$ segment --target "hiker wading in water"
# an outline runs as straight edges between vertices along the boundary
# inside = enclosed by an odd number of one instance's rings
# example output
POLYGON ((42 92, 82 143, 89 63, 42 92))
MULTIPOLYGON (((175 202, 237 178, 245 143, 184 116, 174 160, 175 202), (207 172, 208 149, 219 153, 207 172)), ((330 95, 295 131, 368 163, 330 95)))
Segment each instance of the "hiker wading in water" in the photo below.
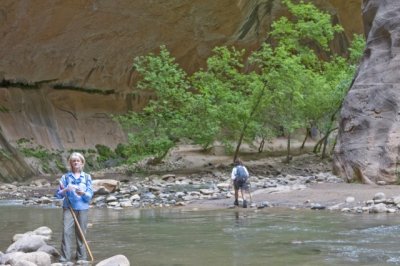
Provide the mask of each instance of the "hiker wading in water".
POLYGON ((75 259, 82 262, 87 261, 87 253, 85 248, 83 239, 74 222, 75 217, 80 226, 83 235, 86 235, 88 220, 88 212, 90 201, 93 196, 91 176, 83 171, 85 160, 84 156, 79 153, 75 152, 70 155, 69 159, 70 171, 62 176, 59 182, 59 186, 55 196, 58 198, 63 198, 63 232, 62 237, 60 262, 71 262, 73 257, 71 251, 73 238, 76 237, 76 254, 75 259), (73 218, 72 210, 76 214, 73 218))
POLYGON ((243 202, 243 208, 247 208, 247 202, 245 198, 243 190, 244 190, 248 189, 248 185, 247 182, 249 175, 247 168, 245 167, 240 159, 237 159, 234 164, 235 165, 233 169, 232 168, 231 178, 233 183, 235 200, 233 205, 237 206, 239 205, 238 198, 238 194, 240 188, 243 202))

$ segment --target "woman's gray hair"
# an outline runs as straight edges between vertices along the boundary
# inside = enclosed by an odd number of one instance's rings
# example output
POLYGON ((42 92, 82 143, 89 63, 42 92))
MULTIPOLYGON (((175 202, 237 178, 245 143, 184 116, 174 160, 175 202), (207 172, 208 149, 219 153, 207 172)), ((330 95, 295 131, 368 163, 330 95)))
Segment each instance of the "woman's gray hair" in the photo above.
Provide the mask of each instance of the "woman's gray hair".
POLYGON ((68 160, 70 167, 71 165, 71 161, 74 159, 80 159, 83 165, 85 164, 85 159, 83 155, 81 153, 77 152, 74 152, 69 156, 68 160))

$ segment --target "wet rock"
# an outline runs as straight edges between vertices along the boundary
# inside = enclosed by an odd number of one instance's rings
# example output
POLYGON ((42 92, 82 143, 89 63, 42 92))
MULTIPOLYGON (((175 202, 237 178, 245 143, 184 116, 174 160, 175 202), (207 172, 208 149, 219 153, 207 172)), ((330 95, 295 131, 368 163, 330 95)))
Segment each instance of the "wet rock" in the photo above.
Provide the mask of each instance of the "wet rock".
POLYGON ((399 205, 400 203, 400 196, 397 196, 393 198, 393 201, 395 205, 399 205))
POLYGON ((7 248, 6 253, 17 252, 17 251, 26 252, 30 252, 37 251, 41 246, 46 245, 46 244, 42 237, 38 235, 25 235, 12 244, 7 248))
POLYGON ((41 187, 50 187, 51 185, 49 181, 45 179, 36 179, 38 180, 33 180, 30 185, 32 186, 41 187))
POLYGON ((37 251, 41 251, 46 253, 50 255, 55 258, 59 258, 60 256, 60 254, 56 248, 52 246, 46 244, 46 245, 40 247, 37 251))
POLYGON ((345 201, 347 203, 351 203, 355 202, 355 198, 351 196, 350 196, 346 198, 345 201))
POLYGON ((22 263, 25 261, 32 263, 37 266, 47 266, 51 265, 51 259, 50 255, 44 252, 40 251, 35 251, 37 252, 22 253, 24 254, 16 253, 12 253, 15 255, 12 255, 10 259, 7 263, 11 264, 12 265, 27 265, 22 263))
POLYGON ((387 182, 382 180, 378 181, 377 180, 377 185, 382 185, 382 186, 387 184, 387 182))
POLYGON ((130 264, 129 260, 123 255, 116 255, 107 259, 103 260, 96 264, 96 266, 129 266, 130 264))
POLYGON ((214 191, 216 190, 208 189, 200 189, 200 192, 204 195, 210 195, 216 192, 214 191))
POLYGON ((387 212, 387 208, 385 204, 384 203, 381 203, 374 205, 370 207, 369 212, 372 213, 383 213, 387 212))
POLYGON ((322 210, 326 209, 326 206, 322 205, 318 203, 314 203, 316 204, 312 204, 311 207, 312 210, 322 210))
POLYGON ((124 208, 128 207, 132 207, 132 203, 129 201, 122 201, 121 203, 120 201, 120 206, 124 208))
POLYGON ((373 198, 375 204, 384 202, 386 200, 386 196, 383 192, 379 192, 375 194, 373 198))
MULTIPOLYGON (((335 211, 340 209, 343 204, 344 203, 338 203, 340 204, 336 204, 330 207, 328 207, 328 210, 335 211)), ((343 209, 342 210, 343 212, 343 209)))
POLYGON ((264 201, 260 203, 255 205, 257 206, 256 207, 259 209, 260 209, 264 208, 269 207, 271 206, 269 202, 268 201, 264 201))
POLYGON ((167 175, 163 175, 161 178, 162 180, 170 182, 175 180, 176 176, 177 175, 171 174, 165 174, 167 175))
POLYGON ((108 203, 114 202, 118 201, 117 197, 113 195, 109 195, 111 196, 106 197, 105 202, 108 203))

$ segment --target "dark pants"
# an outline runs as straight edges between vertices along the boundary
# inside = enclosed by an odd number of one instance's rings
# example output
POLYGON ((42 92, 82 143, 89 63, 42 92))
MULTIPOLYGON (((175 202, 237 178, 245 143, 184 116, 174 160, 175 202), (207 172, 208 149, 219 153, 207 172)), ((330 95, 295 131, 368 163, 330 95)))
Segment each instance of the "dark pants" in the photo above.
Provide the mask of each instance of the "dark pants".
POLYGON ((235 179, 233 182, 235 194, 235 200, 238 200, 238 192, 240 188, 240 190, 242 195, 242 199, 245 200, 245 196, 244 195, 243 190, 247 190, 248 189, 248 185, 247 181, 239 181, 235 179))
MULTIPOLYGON (((72 243, 74 236, 76 239, 76 244, 77 248, 76 253, 76 260, 87 260, 86 248, 85 248, 83 240, 80 235, 79 230, 75 225, 75 222, 70 210, 71 209, 63 209, 63 231, 61 247, 61 256, 60 261, 72 261, 72 253, 71 255, 72 247, 72 243)), ((84 210, 82 211, 74 211, 75 215, 82 230, 84 235, 86 235, 87 226, 88 222, 88 210, 84 210)))

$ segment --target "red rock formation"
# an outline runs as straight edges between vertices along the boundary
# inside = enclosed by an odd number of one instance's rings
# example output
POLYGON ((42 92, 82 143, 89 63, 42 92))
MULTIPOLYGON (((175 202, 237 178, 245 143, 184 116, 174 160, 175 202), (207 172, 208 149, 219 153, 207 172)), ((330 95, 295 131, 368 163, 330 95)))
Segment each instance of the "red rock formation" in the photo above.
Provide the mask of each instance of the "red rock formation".
MULTIPOLYGON (((124 132, 110 119, 109 115, 139 109, 145 104, 147 96, 134 90, 135 74, 131 68, 133 57, 155 51, 164 43, 186 71, 193 72, 203 65, 214 46, 221 45, 235 45, 249 49, 255 49, 265 40, 272 21, 285 13, 279 0, 223 0, 117 1, 56 1, 52 0, 26 1, 2 0, 0 4, 0 82, 0 106, 7 111, 0 112, 0 125, 6 140, 13 145, 21 138, 33 139, 35 143, 52 149, 91 148, 98 143, 112 147, 125 140, 124 132)), ((332 13, 337 21, 345 26, 346 32, 333 43, 338 51, 344 51, 353 32, 362 32, 362 23, 360 13, 361 0, 327 1, 318 0, 313 2, 332 13)))

